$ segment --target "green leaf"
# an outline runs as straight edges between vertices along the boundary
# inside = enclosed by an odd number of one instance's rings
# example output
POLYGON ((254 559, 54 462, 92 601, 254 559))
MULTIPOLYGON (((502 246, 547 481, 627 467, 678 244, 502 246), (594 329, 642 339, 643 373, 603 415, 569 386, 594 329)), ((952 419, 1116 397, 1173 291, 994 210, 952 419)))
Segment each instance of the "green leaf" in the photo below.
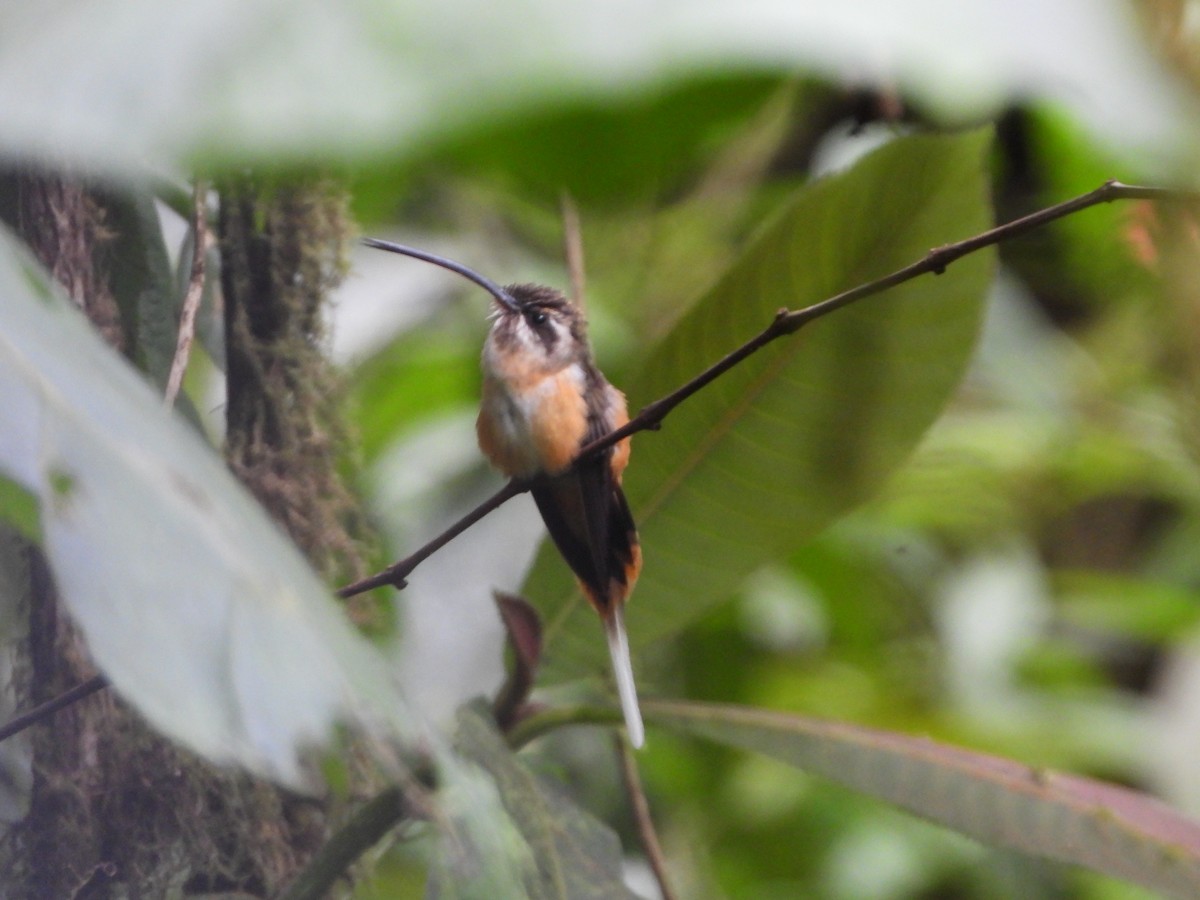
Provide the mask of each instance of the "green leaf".
POLYGON ((688 0, 667 0, 630 9, 599 0, 582 0, 567 10, 551 0, 529 0, 517 10, 454 0, 431 12, 424 4, 298 0, 245 3, 197 0, 185 10, 153 0, 92 0, 51 16, 20 2, 0 5, 0 148, 8 158, 34 157, 125 176, 173 169, 201 157, 216 162, 396 159, 514 113, 584 98, 603 106, 617 96, 676 82, 699 71, 793 71, 803 67, 841 81, 847 71, 860 72, 951 117, 987 115, 1015 95, 1048 95, 1092 118, 1109 136, 1159 152, 1190 120, 1118 3, 1018 7, 938 2, 888 4, 855 0, 834 4, 710 2, 699 15, 688 0))
POLYGON ((1172 896, 1195 897, 1200 889, 1200 825, 1145 794, 1077 776, 1038 769, 1010 760, 918 738, 841 723, 730 706, 654 702, 646 705, 646 713, 656 724, 763 754, 891 803, 984 842, 1082 866, 1137 883, 1172 896))
MULTIPOLYGON (((1052 291, 1069 305, 1058 313, 1080 317, 1096 311, 1070 307, 1070 298, 1091 297, 1102 303, 1120 303, 1132 295, 1141 303, 1156 292, 1158 275, 1136 258, 1131 232, 1139 224, 1137 208, 1126 203, 1096 206, 1085 215, 1070 216, 1049 225, 1044 232, 1008 247, 1008 263, 1036 293, 1052 291)), ((1053 107, 1030 110, 1026 117, 1027 142, 1040 174, 1030 206, 1050 205, 1060 199, 1085 192, 1109 179, 1137 182, 1136 162, 1120 159, 1067 116, 1053 107)))
POLYGON ((1193 588, 1147 577, 1136 578, 1104 571, 1067 570, 1053 572, 1053 586, 1060 599, 1060 616, 1074 627, 1105 633, 1111 632, 1145 641, 1169 642, 1193 633, 1200 616, 1197 593, 1193 588))
POLYGON ((480 882, 485 873, 466 865, 461 857, 454 867, 443 866, 438 874, 433 896, 520 896, 540 900, 575 900, 579 898, 626 900, 633 897, 621 879, 621 846, 613 831, 576 806, 562 791, 537 778, 520 762, 495 729, 487 713, 468 707, 460 712, 456 746, 464 757, 482 768, 494 781, 502 802, 525 844, 526 862, 521 892, 484 894, 463 888, 464 881, 480 882))
MULTIPOLYGON (((626 619, 635 647, 677 631, 729 597, 748 574, 800 546, 838 516, 870 496, 910 452, 955 389, 972 351, 991 269, 991 253, 969 255, 938 278, 923 278, 830 315, 791 337, 779 339, 672 412, 660 432, 637 435, 625 486, 641 531, 645 566, 626 619)), ((808 185, 655 350, 628 390, 633 409, 666 394, 764 328, 780 307, 798 309, 912 263, 935 246, 982 231, 989 223, 982 159, 989 135, 979 132, 953 137, 913 137, 895 140, 846 172, 808 185)), ((524 589, 546 620, 544 673, 552 680, 604 667, 604 645, 599 627, 551 547, 544 546, 524 589)))
POLYGON ((0 237, 0 453, 0 474, 38 499, 43 542, 59 592, 85 635, 90 653, 114 686, 160 730, 216 762, 234 763, 295 785, 303 781, 297 752, 327 738, 334 723, 364 718, 397 737, 412 723, 380 655, 351 626, 301 556, 196 434, 166 409, 140 376, 99 339, 86 321, 5 235, 0 237))
MULTIPOLYGON (((37 499, 33 494, 16 482, 0 474, 0 521, 13 527, 18 534, 32 542, 38 542, 41 532, 37 499)), ((0 439, 0 454, 3 454, 4 442, 0 439)))
POLYGON ((427 163, 443 168, 448 166, 502 179, 513 192, 552 208, 564 189, 582 206, 593 210, 627 206, 638 201, 681 191, 718 138, 743 116, 759 108, 779 86, 778 77, 720 70, 678 85, 630 97, 628 103, 599 105, 582 99, 568 105, 543 107, 471 132, 436 149, 427 163), (580 158, 603 160, 603 165, 579 166, 580 158))
POLYGON ((372 461, 392 442, 404 436, 408 430, 425 423, 437 416, 474 407, 478 403, 480 327, 478 322, 466 322, 456 317, 450 320, 443 319, 401 336, 357 368, 354 379, 354 406, 358 413, 356 424, 361 452, 365 460, 372 461))
POLYGON ((147 191, 137 190, 126 193, 111 191, 103 193, 103 203, 106 210, 106 226, 113 234, 109 247, 111 260, 110 269, 113 291, 122 315, 124 333, 129 337, 131 355, 157 388, 165 389, 177 341, 178 321, 175 281, 153 197, 147 191))
POLYGON ((489 772, 462 758, 449 756, 442 759, 438 770, 437 815, 438 835, 433 850, 426 895, 431 900, 489 900, 493 898, 529 896, 528 888, 536 879, 536 866, 531 849, 518 825, 505 810, 499 788, 489 772))

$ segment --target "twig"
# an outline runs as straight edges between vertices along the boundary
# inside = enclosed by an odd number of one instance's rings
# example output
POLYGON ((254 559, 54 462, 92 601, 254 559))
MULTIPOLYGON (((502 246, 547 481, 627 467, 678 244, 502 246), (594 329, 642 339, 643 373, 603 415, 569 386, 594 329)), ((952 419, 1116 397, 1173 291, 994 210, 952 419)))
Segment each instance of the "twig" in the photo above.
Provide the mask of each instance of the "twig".
POLYGON ((18 715, 0 727, 0 741, 4 741, 53 714, 59 710, 107 687, 110 682, 102 675, 96 675, 28 711, 18 715))
POLYGON ((925 274, 942 274, 949 265, 965 255, 1026 233, 1060 218, 1090 207, 1115 200, 1138 199, 1200 201, 1199 195, 1164 188, 1133 186, 1110 180, 1092 191, 989 230, 970 238, 930 250, 922 259, 883 277, 848 290, 797 311, 779 310, 774 319, 763 331, 670 394, 647 405, 625 425, 583 447, 576 459, 581 459, 608 448, 628 436, 644 430, 657 430, 663 420, 675 407, 723 374, 777 338, 793 334, 809 323, 853 303, 925 274))
POLYGON ((623 781, 630 800, 631 809, 638 831, 640 841, 659 887, 662 900, 676 900, 677 896, 671 887, 666 870, 666 862, 651 814, 648 800, 641 781, 633 751, 623 733, 617 731, 613 738, 614 746, 620 765, 623 781))
MULTIPOLYGON (((930 250, 922 259, 892 273, 796 311, 780 309, 773 320, 763 331, 669 394, 647 405, 625 425, 584 446, 576 457, 577 462, 614 445, 622 439, 644 430, 657 430, 667 415, 682 402, 777 338, 795 333, 811 322, 850 304, 925 274, 942 274, 949 265, 963 256, 1028 232, 1060 218, 1101 203, 1131 199, 1199 201, 1200 195, 1164 188, 1126 185, 1111 179, 1092 191, 989 230, 970 238, 930 250)), ((408 576, 423 561, 459 534, 510 499, 527 490, 529 485, 511 482, 416 552, 379 573, 343 588, 337 592, 343 598, 386 584, 402 589, 408 576)))
POLYGON ((560 210, 563 223, 564 255, 566 260, 571 287, 571 300, 581 309, 585 308, 586 271, 580 219, 577 207, 569 193, 563 192, 560 197, 560 210))
POLYGON ((458 520, 442 533, 408 557, 398 561, 380 572, 341 588, 337 593, 339 597, 347 598, 374 588, 389 584, 401 589, 405 588, 408 575, 422 562, 451 540, 510 499, 530 489, 528 483, 511 480, 504 487, 474 509, 458 520))
POLYGON ((197 180, 194 185, 191 223, 193 242, 193 252, 189 279, 182 306, 176 347, 164 396, 164 405, 169 409, 174 405, 187 367, 195 331, 195 322, 202 298, 205 278, 205 261, 208 230, 204 211, 205 189, 202 181, 197 180))

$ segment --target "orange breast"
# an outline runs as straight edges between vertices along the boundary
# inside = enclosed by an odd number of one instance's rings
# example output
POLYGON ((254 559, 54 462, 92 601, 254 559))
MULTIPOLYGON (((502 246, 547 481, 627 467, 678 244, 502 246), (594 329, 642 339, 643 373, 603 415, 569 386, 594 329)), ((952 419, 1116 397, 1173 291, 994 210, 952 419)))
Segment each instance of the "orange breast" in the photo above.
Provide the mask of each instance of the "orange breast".
POLYGON ((481 450, 494 465, 509 477, 525 477, 541 472, 553 474, 566 468, 579 450, 586 432, 587 419, 582 390, 582 376, 577 367, 572 366, 553 375, 515 385, 493 378, 485 379, 481 409, 477 424, 477 433, 481 450))
POLYGON ((539 397, 534 401, 530 417, 532 435, 543 472, 554 474, 568 468, 583 443, 587 428, 587 410, 582 391, 581 378, 572 367, 544 381, 538 388, 539 397))

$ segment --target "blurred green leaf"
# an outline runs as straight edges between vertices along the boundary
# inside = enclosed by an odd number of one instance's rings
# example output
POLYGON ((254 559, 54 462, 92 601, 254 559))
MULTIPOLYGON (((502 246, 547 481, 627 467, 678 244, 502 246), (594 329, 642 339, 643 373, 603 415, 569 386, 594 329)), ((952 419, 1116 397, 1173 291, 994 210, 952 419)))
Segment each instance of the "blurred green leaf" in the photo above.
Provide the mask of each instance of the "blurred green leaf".
MULTIPOLYGON (((698 11, 691 2, 676 0, 634 7, 591 0, 566 7, 548 0, 531 0, 517 9, 461 1, 440 6, 360 0, 332 5, 315 0, 263 0, 252 5, 224 0, 199 0, 185 9, 151 0, 94 0, 67 4, 52 15, 33 5, 10 3, 0 6, 0 149, 5 157, 38 157, 126 177, 202 160, 228 165, 252 160, 278 163, 401 157, 531 108, 587 98, 602 104, 653 85, 682 79, 698 70, 790 72, 801 66, 843 80, 847 72, 923 99, 928 107, 958 121, 994 110, 1014 95, 1044 94, 1081 112, 1111 140, 1140 141, 1146 151, 1162 152, 1187 120, 1119 3, 965 6, 952 0, 896 4, 857 0, 831 5, 713 2, 698 11)), ((662 165, 680 147, 663 132, 662 165)))
MULTIPOLYGON (((137 188, 126 191, 112 189, 99 192, 105 212, 105 226, 112 236, 106 247, 112 291, 120 309, 126 344, 124 351, 146 375, 152 385, 159 391, 165 390, 177 344, 180 312, 185 288, 177 287, 176 273, 172 270, 154 197, 146 189, 137 188)), ((197 427, 201 427, 199 415, 187 394, 181 392, 176 399, 176 410, 197 427)), ((219 280, 219 268, 209 271, 209 284, 219 280)), ((189 260, 180 264, 191 272, 189 260)))
MULTIPOLYGON (((1139 204, 1103 204, 1079 215, 1070 216, 1006 246, 1005 257, 1016 263, 1016 269, 1068 323, 1099 310, 1080 308, 1090 298, 1103 304, 1148 300, 1158 278, 1136 256, 1132 231, 1138 225, 1148 226, 1151 216, 1140 215, 1139 204)), ((1021 132, 1040 178, 1026 210, 1012 211, 1018 214, 1083 193, 1111 178, 1137 183, 1137 166, 1098 143, 1061 109, 1042 106, 1023 113, 1021 132)))
POLYGON ((1200 889, 1200 825, 1145 794, 1097 781, 1046 770, 928 740, 851 725, 730 706, 654 702, 646 705, 647 717, 656 724, 764 754, 884 800, 984 842, 1087 867, 1179 897, 1194 897, 1200 889))
MULTIPOLYGON (((23 537, 35 543, 40 540, 41 530, 37 499, 30 491, 15 481, 0 475, 0 521, 11 526, 23 537)), ((4 441, 0 439, 0 459, 2 459, 5 451, 4 441)))
POLYGON ((405 704, 377 652, 355 632, 298 552, 232 476, 215 453, 168 411, 140 377, 96 335, 80 312, 60 297, 8 238, 0 243, 0 473, 38 499, 43 543, 59 592, 85 635, 91 655, 116 688, 160 730, 216 762, 234 763, 294 785, 303 782, 298 752, 328 738, 335 722, 364 718, 397 735, 411 728, 405 704))
POLYGON ((130 345, 128 351, 158 389, 165 389, 177 341, 178 317, 175 281, 153 197, 145 189, 126 193, 111 191, 101 195, 106 212, 105 226, 112 231, 110 272, 112 289, 121 312, 123 331, 130 345))
POLYGON ((382 449, 394 441, 403 438, 408 430, 426 424, 431 417, 477 405, 479 388, 479 358, 481 323, 467 322, 457 318, 428 324, 401 336, 357 368, 354 379, 354 400, 359 412, 357 425, 363 458, 369 462, 377 457, 382 449))
MULTIPOLYGON (((575 900, 579 898, 626 900, 633 897, 622 881, 621 845, 614 833, 568 799, 562 791, 537 778, 520 762, 495 729, 488 714, 469 707, 460 711, 456 746, 465 758, 477 764, 494 779, 504 806, 528 847, 523 892, 494 894, 490 896, 521 896, 539 900, 575 900)), ((440 897, 488 896, 478 893, 479 874, 459 861, 454 868, 441 868, 432 896, 440 897)))
POLYGON ((438 147, 430 162, 503 180, 514 193, 552 207, 566 189, 580 205, 593 210, 625 206, 677 192, 705 160, 713 146, 779 89, 780 79, 760 74, 717 72, 630 98, 619 104, 574 103, 566 107, 542 107, 527 115, 505 120, 438 147))
POLYGON ((1144 577, 1137 578, 1114 573, 1071 570, 1055 573, 1053 580, 1054 589, 1061 598, 1061 613, 1065 620, 1074 625, 1094 629, 1100 629, 1149 641, 1169 641, 1178 636, 1191 633, 1200 619, 1200 599, 1194 589, 1144 577))
POLYGON ((498 784, 490 772, 465 758, 449 755, 441 760, 438 771, 437 816, 438 838, 431 848, 432 856, 425 896, 434 900, 491 900, 495 898, 528 896, 528 887, 537 881, 537 864, 522 829, 504 807, 498 784), (479 815, 485 808, 491 815, 479 815))
MULTIPOLYGON (((779 340, 674 410, 660 433, 638 435, 625 485, 642 534, 646 565, 627 614, 632 642, 640 646, 678 630, 727 598, 750 572, 802 544, 841 513, 868 497, 910 452, 958 383, 976 337, 992 259, 986 251, 966 258, 939 277, 911 282, 822 319, 796 336, 779 340)), ((981 160, 989 135, 979 132, 953 137, 914 137, 895 140, 843 174, 824 178, 805 188, 656 349, 628 391, 634 409, 665 394, 765 327, 777 309, 802 307, 900 268, 935 246, 982 231, 989 224, 981 160)), ((599 628, 552 549, 545 546, 523 591, 541 611, 546 623, 544 672, 550 681, 604 666, 599 628)))

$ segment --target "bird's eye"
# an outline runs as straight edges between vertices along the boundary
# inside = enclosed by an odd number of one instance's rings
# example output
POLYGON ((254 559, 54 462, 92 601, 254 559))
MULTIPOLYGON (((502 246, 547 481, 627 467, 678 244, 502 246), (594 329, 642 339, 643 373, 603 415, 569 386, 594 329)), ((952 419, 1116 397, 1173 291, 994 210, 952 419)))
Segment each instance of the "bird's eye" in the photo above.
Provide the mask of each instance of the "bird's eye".
POLYGON ((546 313, 540 310, 536 310, 527 314, 527 318, 530 323, 535 326, 539 326, 545 324, 548 319, 546 313))

